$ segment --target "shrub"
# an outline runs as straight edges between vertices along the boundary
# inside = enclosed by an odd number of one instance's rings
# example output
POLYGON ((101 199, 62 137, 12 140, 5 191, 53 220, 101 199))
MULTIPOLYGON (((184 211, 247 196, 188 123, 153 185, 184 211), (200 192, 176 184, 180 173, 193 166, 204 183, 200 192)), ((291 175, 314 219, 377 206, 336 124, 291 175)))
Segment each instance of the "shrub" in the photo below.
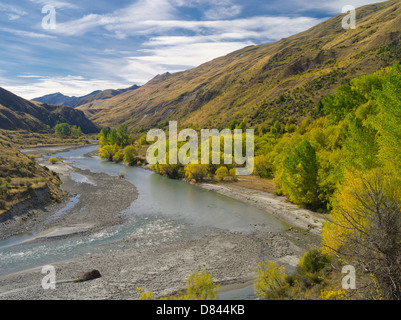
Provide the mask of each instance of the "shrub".
POLYGON ((124 150, 124 161, 128 163, 128 165, 133 166, 135 163, 137 155, 137 150, 134 146, 130 145, 132 146, 127 146, 124 150))
POLYGON ((201 182, 207 174, 207 169, 205 165, 193 164, 188 164, 185 168, 185 177, 191 180, 193 179, 197 182, 201 182))
POLYGON ((171 179, 180 179, 184 177, 184 175, 183 166, 180 164, 166 164, 164 165, 159 165, 159 173, 171 179))
POLYGON ((60 160, 56 158, 52 157, 54 158, 50 158, 49 161, 50 163, 55 164, 59 162, 60 160))
POLYGON ((124 153, 123 150, 119 149, 121 150, 119 150, 115 153, 113 157, 113 161, 116 163, 118 163, 122 161, 123 161, 124 157, 124 153))
POLYGON ((234 168, 230 169, 229 174, 232 178, 233 181, 238 181, 238 179, 236 174, 236 170, 237 169, 234 168))
POLYGON ((323 254, 320 249, 315 249, 308 252, 305 252, 303 256, 300 258, 299 265, 304 272, 313 273, 319 272, 323 269, 329 264, 331 259, 330 259, 329 255, 325 254, 323 254))
POLYGON ((218 169, 217 168, 215 175, 221 180, 219 181, 223 181, 225 177, 229 175, 229 173, 227 167, 223 166, 218 169))
POLYGON ((257 276, 254 283, 255 293, 259 299, 279 299, 285 296, 286 290, 288 286, 287 275, 283 266, 278 266, 276 262, 268 261, 258 263, 256 271, 257 276))

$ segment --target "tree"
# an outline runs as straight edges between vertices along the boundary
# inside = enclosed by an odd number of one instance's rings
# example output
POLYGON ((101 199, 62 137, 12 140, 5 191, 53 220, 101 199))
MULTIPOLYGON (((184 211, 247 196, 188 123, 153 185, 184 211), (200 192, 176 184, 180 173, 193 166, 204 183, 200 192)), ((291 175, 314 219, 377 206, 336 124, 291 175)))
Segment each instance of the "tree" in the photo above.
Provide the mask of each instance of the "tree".
POLYGON ((159 173, 171 179, 180 179, 184 177, 185 175, 184 171, 184 167, 180 164, 179 163, 177 164, 167 164, 159 165, 159 173))
POLYGON ((62 134, 66 136, 70 136, 71 134, 71 126, 67 123, 60 123, 62 124, 57 124, 55 127, 55 133, 58 134, 62 134))
POLYGON ((114 161, 113 160, 114 155, 118 152, 119 148, 117 145, 106 145, 104 146, 99 148, 99 157, 103 159, 106 159, 110 161, 114 161))
POLYGON ((82 132, 81 128, 76 126, 72 126, 71 129, 71 137, 76 138, 78 138, 82 136, 82 132))
POLYGON ((262 178, 271 178, 273 175, 273 166, 269 163, 266 155, 260 155, 255 157, 254 164, 254 174, 262 178))
POLYGON ((118 149, 118 150, 113 156, 113 161, 116 163, 121 163, 119 162, 123 161, 124 157, 124 150, 120 149, 118 149))
POLYGON ((205 165, 197 164, 187 164, 189 165, 185 166, 185 174, 186 178, 191 180, 193 179, 197 182, 201 182, 207 174, 207 169, 205 165))
POLYGON ((128 145, 129 145, 130 141, 130 135, 128 129, 128 128, 126 125, 122 124, 117 129, 118 141, 118 145, 123 148, 128 145))
POLYGON ((111 132, 111 128, 109 127, 105 127, 104 129, 103 127, 99 135, 99 143, 103 146, 109 144, 108 141, 108 137, 111 132))
POLYGON ((214 283, 211 273, 206 270, 201 273, 196 269, 187 279, 187 285, 186 294, 189 300, 217 300, 218 296, 217 297, 218 291, 220 286, 214 283))
POLYGON ((378 136, 377 138, 380 150, 379 153, 379 157, 389 170, 395 172, 401 178, 401 93, 401 66, 397 64, 393 66, 391 71, 386 78, 384 82, 382 91, 376 90, 375 94, 379 111, 376 116, 372 118, 372 123, 378 131, 378 136))
POLYGON ((218 168, 215 173, 216 176, 222 181, 223 181, 225 177, 229 175, 229 173, 227 167, 223 166, 219 168, 218 168))
MULTIPOLYGON (((185 293, 180 292, 175 296, 168 296, 162 297, 158 300, 218 300, 218 292, 220 285, 214 283, 213 278, 210 272, 206 269, 200 273, 196 270, 188 277, 187 282, 185 293)), ((145 292, 141 286, 137 291, 139 294, 139 300, 156 300, 155 296, 152 291, 145 292)))
POLYGON ((283 191, 288 196, 290 200, 297 204, 316 205, 318 201, 318 189, 317 181, 318 165, 315 150, 307 140, 305 140, 297 147, 284 159, 283 166, 283 174, 281 180, 283 191))
POLYGON ((385 299, 401 299, 401 227, 400 182, 392 177, 386 176, 378 168, 366 173, 349 173, 336 196, 336 200, 332 214, 332 222, 324 225, 322 236, 322 244, 323 250, 333 255, 337 255, 347 263, 359 268, 362 274, 371 275, 364 279, 366 289, 370 298, 378 298, 377 292, 379 292, 379 297, 385 299))
POLYGON ((133 146, 127 146, 124 150, 124 161, 128 163, 128 165, 132 166, 135 164, 137 155, 137 149, 133 146))
POLYGON ((258 297, 258 299, 279 299, 285 296, 285 291, 288 285, 286 280, 287 276, 285 272, 285 268, 282 266, 278 267, 277 262, 268 261, 264 261, 259 263, 255 271, 257 276, 254 282, 254 287, 255 293, 258 297))
POLYGON ((238 181, 237 174, 236 175, 236 170, 237 169, 233 168, 229 170, 229 174, 232 178, 233 181, 238 181))

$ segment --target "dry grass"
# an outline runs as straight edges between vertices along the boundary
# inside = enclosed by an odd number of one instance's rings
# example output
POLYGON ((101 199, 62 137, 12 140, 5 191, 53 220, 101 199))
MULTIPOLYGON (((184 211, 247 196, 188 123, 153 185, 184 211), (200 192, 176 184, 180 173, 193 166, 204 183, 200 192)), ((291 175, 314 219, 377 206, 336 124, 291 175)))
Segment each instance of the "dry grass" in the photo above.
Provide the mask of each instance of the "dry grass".
POLYGON ((238 177, 238 181, 236 182, 223 182, 225 183, 229 183, 238 186, 253 190, 256 190, 275 194, 277 189, 276 188, 272 179, 263 179, 259 177, 255 176, 240 176, 242 177, 238 177))
POLYGON ((72 144, 83 143, 84 141, 73 140, 69 139, 62 139, 58 136, 48 134, 44 135, 19 131, 0 131, 0 148, 1 152, 0 157, 0 215, 18 203, 32 198, 37 190, 49 189, 49 199, 57 200, 63 193, 59 186, 62 182, 57 175, 47 169, 40 166, 33 160, 19 151, 19 148, 42 144, 72 144))

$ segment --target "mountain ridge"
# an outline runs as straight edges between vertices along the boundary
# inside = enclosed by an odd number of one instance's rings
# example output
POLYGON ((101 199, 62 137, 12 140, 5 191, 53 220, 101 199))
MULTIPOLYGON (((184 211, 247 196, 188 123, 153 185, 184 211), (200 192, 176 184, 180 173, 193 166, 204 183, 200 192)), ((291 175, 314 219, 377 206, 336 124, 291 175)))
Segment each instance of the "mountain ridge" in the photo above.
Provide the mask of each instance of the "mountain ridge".
POLYGON ((66 123, 80 127, 83 133, 89 134, 99 132, 98 128, 93 122, 86 118, 85 114, 81 111, 65 106, 58 106, 26 100, 0 87, 0 129, 9 130, 26 130, 34 132, 49 132, 57 123, 66 123))
POLYGON ((95 100, 102 100, 110 98, 130 90, 134 90, 140 87, 136 85, 130 87, 125 89, 115 89, 97 90, 90 93, 86 95, 78 97, 74 96, 67 96, 59 92, 32 99, 32 101, 61 106, 67 106, 75 108, 81 105, 89 103, 95 100))
POLYGON ((319 102, 322 97, 332 93, 340 85, 357 76, 374 72, 401 59, 401 32, 398 27, 401 23, 401 10, 400 1, 396 0, 365 6, 357 9, 357 29, 344 30, 341 23, 344 14, 333 17, 308 30, 273 43, 247 47, 211 61, 189 70, 172 74, 160 75, 133 92, 126 92, 104 100, 96 100, 78 107, 93 121, 102 126, 117 126, 123 123, 136 131, 164 125, 170 120, 179 121, 179 125, 184 126, 202 127, 206 126, 219 128, 229 125, 232 120, 240 121, 246 117, 249 125, 256 127, 269 127, 276 121, 285 122, 299 122, 306 118, 316 118, 319 114, 319 102))

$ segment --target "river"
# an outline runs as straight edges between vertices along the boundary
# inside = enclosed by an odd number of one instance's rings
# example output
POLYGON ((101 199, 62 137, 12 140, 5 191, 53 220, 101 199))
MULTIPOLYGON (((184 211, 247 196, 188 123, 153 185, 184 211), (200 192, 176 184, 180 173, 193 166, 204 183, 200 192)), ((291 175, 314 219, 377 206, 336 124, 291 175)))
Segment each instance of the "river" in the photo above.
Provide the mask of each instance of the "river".
MULTIPOLYGON (((277 232, 282 232, 286 228, 279 220, 263 211, 228 197, 192 185, 181 181, 169 179, 142 168, 128 167, 122 164, 117 164, 84 155, 95 150, 97 146, 89 146, 51 155, 69 163, 79 169, 105 173, 116 177, 123 171, 128 181, 135 185, 138 191, 138 199, 134 201, 128 209, 121 213, 128 218, 123 224, 111 227, 91 235, 55 240, 47 243, 39 242, 26 242, 35 234, 27 233, 0 241, 0 275, 10 274, 22 270, 77 257, 102 250, 102 245, 115 242, 123 239, 128 236, 136 235, 138 248, 172 242, 178 239, 195 239, 206 233, 212 233, 216 228, 237 232, 247 233, 255 229, 255 225, 263 225, 272 231, 277 232)), ((68 214, 79 200, 79 195, 75 195, 61 211, 50 217, 50 219, 57 219, 59 215, 68 214)), ((94 184, 84 176, 77 174, 71 174, 71 178, 78 183, 94 184)), ((242 290, 240 295, 250 295, 250 286, 242 290)), ((225 297, 234 298, 233 291, 225 297)))

